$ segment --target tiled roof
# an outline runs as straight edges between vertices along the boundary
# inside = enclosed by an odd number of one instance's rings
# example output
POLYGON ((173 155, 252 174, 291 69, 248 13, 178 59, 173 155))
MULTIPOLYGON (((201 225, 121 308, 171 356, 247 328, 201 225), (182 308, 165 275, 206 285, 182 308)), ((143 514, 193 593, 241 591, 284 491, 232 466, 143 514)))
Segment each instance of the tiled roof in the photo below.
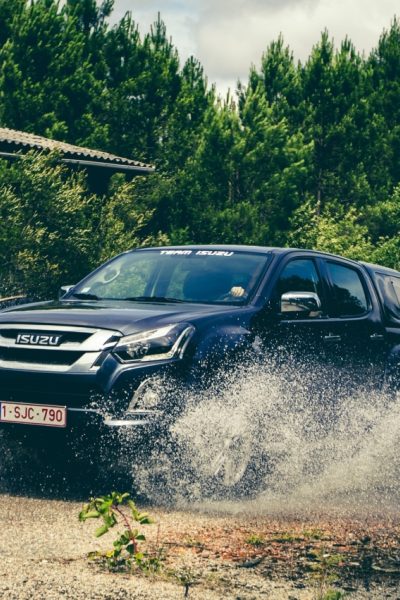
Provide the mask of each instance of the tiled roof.
POLYGON ((0 144, 4 147, 5 143, 10 144, 10 150, 16 146, 24 147, 41 150, 43 149, 54 150, 58 150, 63 154, 65 159, 72 159, 85 161, 91 161, 110 165, 121 166, 122 171, 125 167, 130 170, 135 170, 145 172, 151 172, 155 169, 152 165, 119 156, 106 152, 74 145, 67 143, 20 131, 7 128, 0 128, 0 144))

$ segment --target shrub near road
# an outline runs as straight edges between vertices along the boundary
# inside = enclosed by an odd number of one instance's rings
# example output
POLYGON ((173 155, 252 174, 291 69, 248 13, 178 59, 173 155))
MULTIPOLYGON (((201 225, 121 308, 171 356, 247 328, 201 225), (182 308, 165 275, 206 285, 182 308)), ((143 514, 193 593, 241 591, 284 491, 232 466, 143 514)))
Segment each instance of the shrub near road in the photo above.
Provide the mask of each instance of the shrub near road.
POLYGON ((135 184, 116 178, 108 195, 101 197, 90 193, 87 188, 84 173, 73 174, 65 167, 57 163, 57 154, 42 155, 31 152, 11 165, 0 160, 0 217, 2 225, 0 229, 0 297, 21 292, 34 298, 55 297, 61 284, 75 283, 102 260, 109 258, 116 251, 150 242, 151 238, 141 236, 140 232, 151 216, 151 210, 138 207, 135 196, 135 184))

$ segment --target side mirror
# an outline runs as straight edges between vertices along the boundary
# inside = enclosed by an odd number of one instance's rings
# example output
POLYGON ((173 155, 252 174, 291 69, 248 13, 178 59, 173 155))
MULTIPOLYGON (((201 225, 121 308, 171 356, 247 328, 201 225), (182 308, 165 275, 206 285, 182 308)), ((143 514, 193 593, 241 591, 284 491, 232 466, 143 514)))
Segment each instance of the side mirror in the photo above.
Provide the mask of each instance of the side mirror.
POLYGON ((290 313, 294 316, 299 315, 313 317, 317 317, 321 315, 321 302, 318 295, 312 292, 287 292, 282 295, 280 306, 281 313, 290 313))
POLYGON ((75 285, 68 285, 64 286, 61 286, 58 292, 58 298, 60 299, 70 291, 74 286, 75 285))

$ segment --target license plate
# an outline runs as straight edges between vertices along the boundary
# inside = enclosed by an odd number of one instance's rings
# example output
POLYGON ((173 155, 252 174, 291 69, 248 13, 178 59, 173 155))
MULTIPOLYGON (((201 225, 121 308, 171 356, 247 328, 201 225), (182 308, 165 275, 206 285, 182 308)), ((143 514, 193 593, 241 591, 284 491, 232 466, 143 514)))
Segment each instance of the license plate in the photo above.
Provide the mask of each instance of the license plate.
POLYGON ((67 419, 67 412, 66 407, 50 405, 33 404, 9 402, 0 402, 0 422, 17 423, 55 427, 66 427, 67 419))

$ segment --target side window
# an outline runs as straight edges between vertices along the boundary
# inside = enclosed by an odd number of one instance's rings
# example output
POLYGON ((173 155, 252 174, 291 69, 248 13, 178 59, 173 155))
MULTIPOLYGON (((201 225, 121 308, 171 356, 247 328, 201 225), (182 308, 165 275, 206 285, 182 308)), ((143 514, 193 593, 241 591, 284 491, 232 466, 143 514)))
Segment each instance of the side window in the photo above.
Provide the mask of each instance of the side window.
POLYGON ((400 278, 382 273, 376 272, 375 275, 381 294, 385 308, 388 313, 390 318, 394 318, 397 322, 400 318, 400 278))
POLYGON ((334 291, 334 296, 332 300, 331 316, 337 316, 341 317, 350 316, 358 316, 367 312, 368 308, 368 303, 365 291, 359 274, 355 269, 336 263, 327 261, 326 265, 334 291))
POLYGON ((398 307, 400 307, 400 278, 395 277, 391 277, 391 283, 393 287, 397 302, 398 307))
POLYGON ((277 294, 279 298, 285 293, 290 292, 312 292, 321 296, 321 283, 313 260, 309 259, 293 259, 284 267, 277 284, 277 294))

